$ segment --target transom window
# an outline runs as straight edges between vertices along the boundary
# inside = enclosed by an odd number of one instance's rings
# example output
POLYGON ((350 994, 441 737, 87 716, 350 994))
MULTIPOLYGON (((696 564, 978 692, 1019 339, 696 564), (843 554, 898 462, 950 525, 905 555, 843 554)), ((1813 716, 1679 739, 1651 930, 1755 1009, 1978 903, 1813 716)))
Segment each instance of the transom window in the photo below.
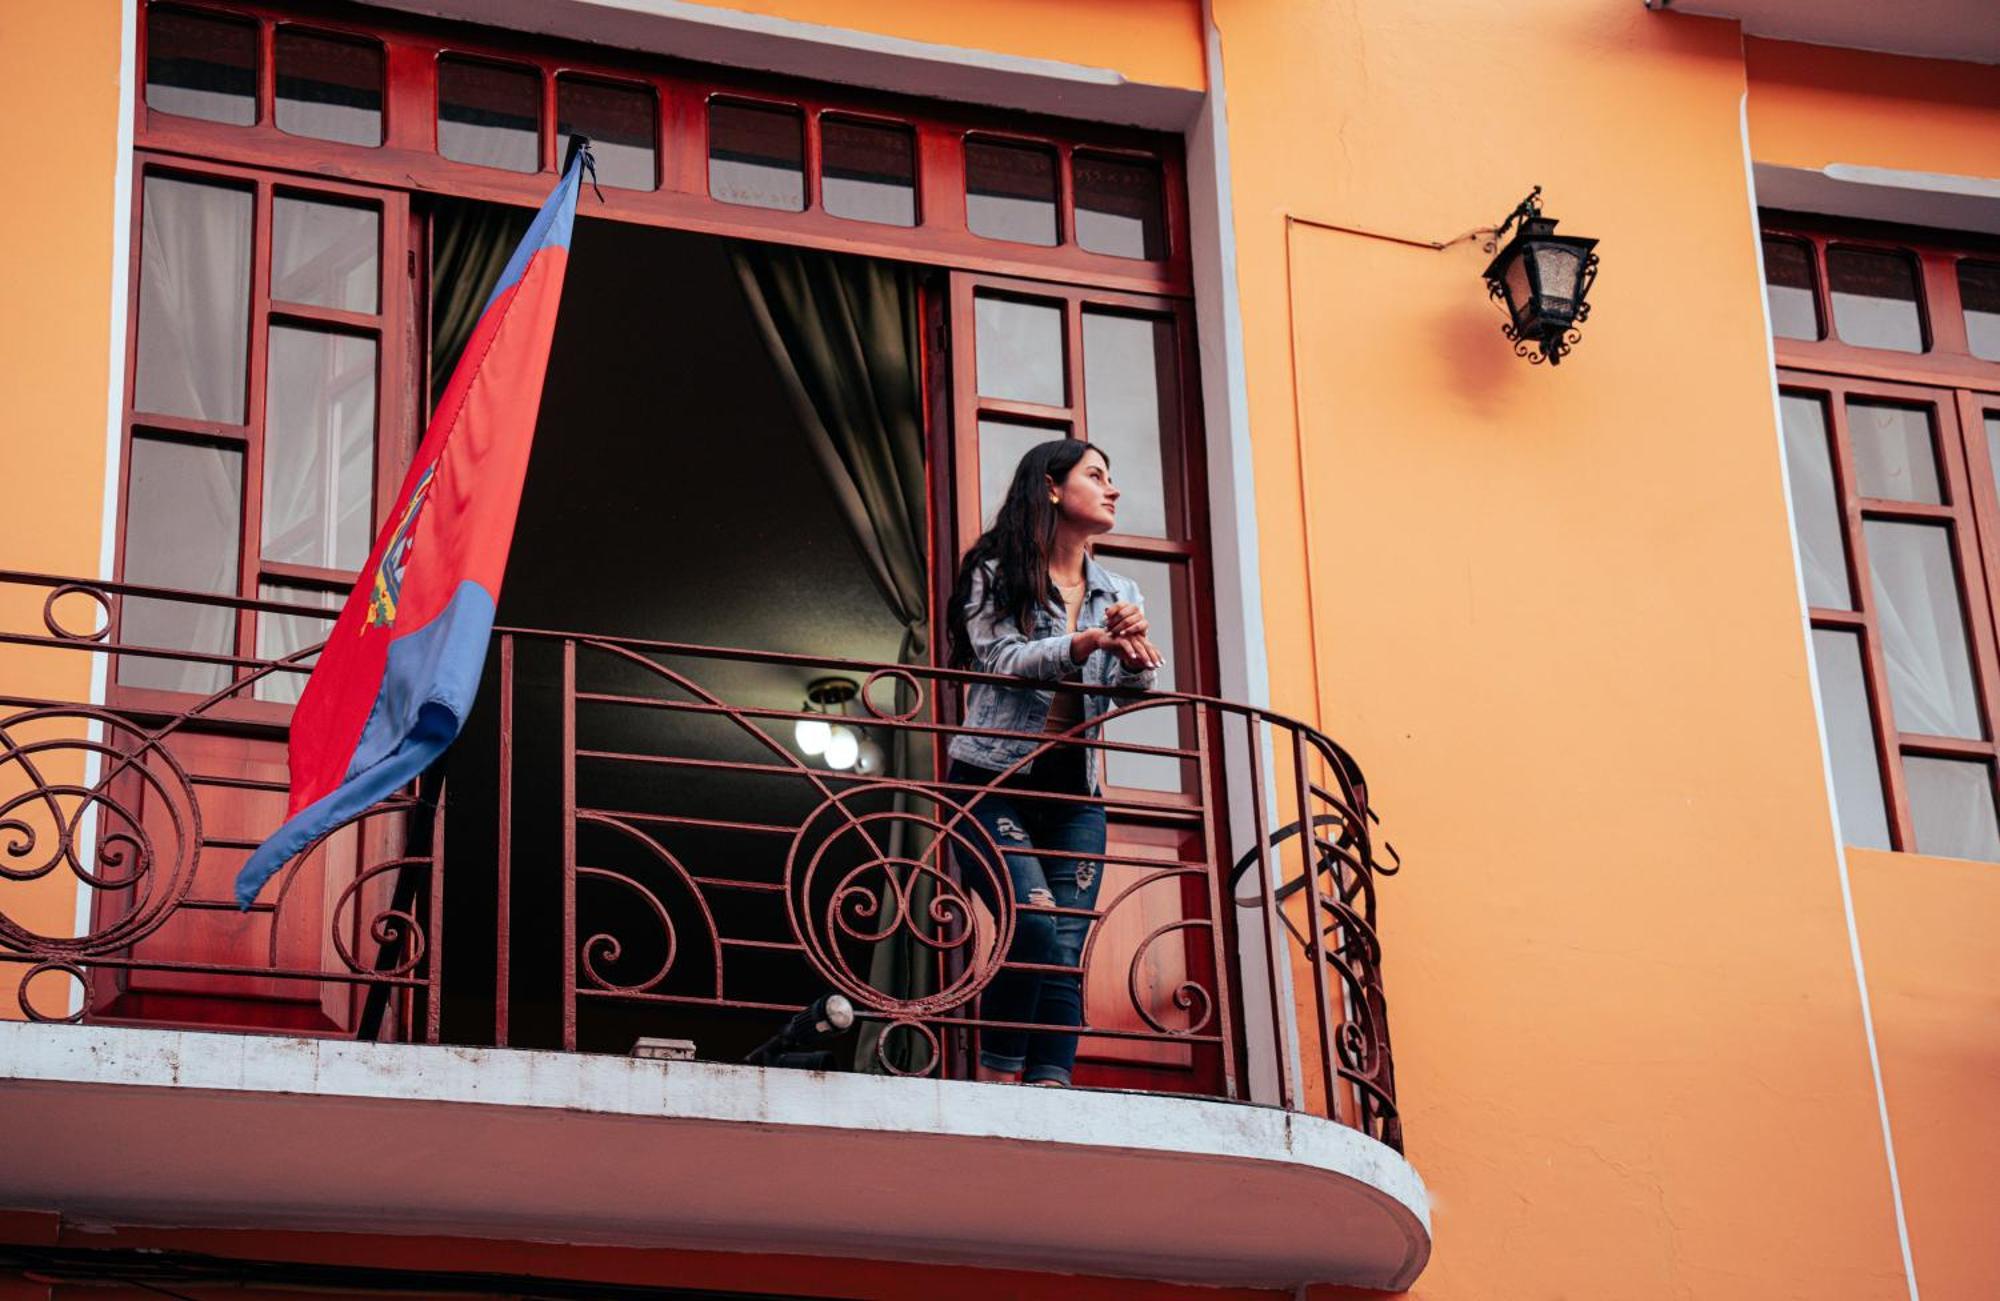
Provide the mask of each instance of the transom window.
POLYGON ((419 177, 426 188, 488 200, 535 204, 575 134, 593 140, 606 201, 590 205, 604 216, 686 227, 697 222, 766 229, 776 238, 900 255, 974 271, 1087 278, 1118 290, 1185 294, 1191 289, 1177 142, 1144 133, 1008 114, 1003 129, 964 108, 701 70, 666 71, 612 51, 411 18, 367 25, 316 16, 305 22, 276 5, 158 3, 145 8, 140 136, 160 148, 255 166, 297 166, 301 139, 332 145, 341 177, 399 187, 419 177))
POLYGON ((1881 227, 1819 224, 1768 216, 1764 242, 1767 296, 1778 358, 1782 432, 1842 833, 1849 844, 2000 862, 2000 749, 2000 599, 2000 258, 1991 248, 1881 227))

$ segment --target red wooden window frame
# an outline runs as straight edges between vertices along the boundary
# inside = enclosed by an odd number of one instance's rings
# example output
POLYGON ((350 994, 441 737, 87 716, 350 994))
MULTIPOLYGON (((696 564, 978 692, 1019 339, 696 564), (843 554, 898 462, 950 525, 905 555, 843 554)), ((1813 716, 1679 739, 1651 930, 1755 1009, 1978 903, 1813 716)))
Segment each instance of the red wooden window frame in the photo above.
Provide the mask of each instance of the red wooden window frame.
MULTIPOLYGON (((658 190, 607 189, 586 199, 582 215, 838 250, 995 274, 1048 278, 1134 293, 1188 296, 1193 291, 1182 154, 1174 136, 924 100, 681 63, 580 44, 398 14, 367 14, 303 1, 289 5, 173 0, 166 8, 253 21, 258 27, 258 106, 254 125, 218 123, 154 110, 137 96, 136 140, 142 149, 481 200, 535 206, 544 198, 559 161, 555 78, 567 76, 652 90, 658 110, 656 150, 658 190), (282 133, 273 124, 273 31, 281 25, 376 43, 385 49, 384 140, 379 147, 351 145, 282 133), (532 68, 541 76, 540 173, 511 172, 443 158, 436 144, 436 64, 441 53, 532 68), (805 122, 806 210, 793 212, 723 203, 707 193, 706 105, 714 97, 798 109, 805 122), (918 225, 900 228, 831 215, 819 203, 820 125, 823 116, 911 127, 916 137, 918 225), (966 134, 1045 147, 1059 157, 1059 243, 1051 248, 973 235, 965 223, 964 146, 966 134), (1075 243, 1075 153, 1125 157, 1159 166, 1168 255, 1154 262, 1091 252, 1075 243)), ((142 14, 138 67, 146 67, 145 24, 142 14)))
MULTIPOLYGON (((130 233, 130 309, 128 313, 118 518, 118 573, 125 574, 134 437, 229 448, 243 454, 237 590, 231 594, 255 602, 264 582, 344 594, 358 573, 266 560, 261 556, 267 372, 271 326, 293 324, 369 338, 377 343, 375 442, 371 531, 394 494, 415 440, 416 351, 412 345, 412 299, 406 283, 414 265, 407 197, 399 192, 141 152, 135 160, 135 195, 130 233), (230 186, 253 193, 250 294, 243 422, 231 424, 149 413, 136 407, 146 180, 149 176, 230 186), (362 313, 274 300, 271 293, 272 225, 276 197, 321 198, 368 207, 380 213, 377 312, 362 313)), ((290 705, 256 699, 248 690, 213 707, 210 717, 282 725, 290 719, 290 705)), ((120 705, 176 712, 188 703, 183 693, 120 684, 114 672, 112 688, 120 705)), ((239 609, 231 652, 246 659, 257 657, 257 610, 239 609)))
MULTIPOLYGON (((379 319, 330 323, 380 332, 377 518, 420 428, 425 325, 415 284, 426 249, 417 195, 433 194, 534 207, 544 198, 559 161, 557 82, 572 79, 649 91, 656 107, 656 190, 607 189, 587 197, 582 215, 914 261, 961 272, 1032 278, 1040 296, 1090 290, 1094 301, 1176 313, 1183 339, 1184 428, 1198 440, 1184 166, 1173 137, 708 68, 440 20, 371 13, 305 0, 290 3, 160 0, 159 9, 251 23, 256 34, 254 122, 245 126, 153 110, 142 91, 135 105, 139 174, 172 170, 257 187, 257 212, 248 429, 186 429, 132 410, 132 372, 126 375, 125 461, 135 426, 245 448, 241 598, 255 599, 260 579, 333 589, 354 576, 258 562, 262 388, 271 305, 268 292, 269 215, 273 188, 296 186, 366 198, 383 206, 383 279, 379 319), (274 123, 278 32, 297 31, 377 45, 383 50, 382 144, 354 145, 280 131, 274 123), (445 56, 524 67, 539 76, 541 172, 521 173, 447 159, 437 152, 437 64, 445 56), (708 195, 707 104, 717 99, 796 108, 805 128, 806 209, 790 212, 723 202, 708 195), (820 135, 823 118, 906 127, 915 139, 917 225, 883 226, 825 212, 820 202, 820 135), (1058 158, 1060 242, 1052 248, 974 235, 966 226, 964 146, 967 136, 1044 147, 1058 158), (1167 256, 1152 262, 1090 252, 1075 244, 1075 157, 1127 157, 1159 167, 1167 256)), ((1204 523, 1181 531, 1191 579, 1190 596, 1208 601, 1204 523)), ((223 703, 218 715, 282 725, 290 708, 245 698, 223 703)), ((1208 619, 1189 610, 1183 645, 1206 648, 1208 619)), ((255 653, 254 612, 240 615, 236 653, 255 653)), ((1181 521, 1191 527, 1205 494, 1183 482, 1181 521)), ((173 708, 169 694, 126 688, 127 702, 173 708)), ((1162 551, 1159 539, 1107 540, 1138 555, 1162 551)), ((139 17, 138 67, 146 69, 149 0, 139 17)), ((134 212, 132 299, 138 294, 139 215, 134 212)), ((1199 465, 1199 447, 1192 443, 1167 469, 1199 465)), ((121 486, 119 542, 121 567, 126 515, 121 486)), ((319 312, 287 306, 282 315, 318 318, 319 312)))
MULTIPOLYGON (((1097 540, 1096 554, 1115 570, 1121 557, 1159 562, 1174 570, 1175 687, 1182 692, 1215 693, 1214 624, 1205 466, 1193 311, 1187 301, 970 273, 951 275, 948 306, 951 346, 950 497, 957 510, 949 525, 956 555, 964 553, 983 528, 979 420, 987 416, 1048 429, 1050 437, 1090 438, 1083 319, 1087 310, 1170 322, 1174 333, 1174 436, 1160 445, 1166 536, 1113 532, 1097 540), (978 385, 976 309, 982 295, 1061 307, 1064 401, 1047 404, 983 396, 978 385)), ((1106 785, 1110 863, 1129 866, 1128 859, 1200 861, 1199 764, 1184 760, 1179 790, 1106 785)), ((1086 1037, 1080 1049, 1080 1079, 1092 1084, 1169 1091, 1217 1088, 1220 1059, 1176 1045, 1140 1044, 1086 1037)), ((1158 888, 1126 922, 1135 940, 1151 925, 1206 915, 1207 882, 1186 876, 1176 898, 1158 888)), ((1213 955, 1196 928, 1174 952, 1197 981, 1208 977, 1213 955)), ((951 567, 939 565, 934 609, 943 611, 950 601, 951 567)), ((1219 767, 1209 771, 1208 808, 1224 807, 1219 767)), ((1194 719, 1182 716, 1180 748, 1197 748, 1194 719)), ((1114 999, 1112 1015, 1125 1011, 1114 999)))
POLYGON ((1813 628, 1858 632, 1891 846, 1915 852, 1916 836, 1903 760, 1911 756, 1982 761, 2000 803, 2000 550, 2000 497, 1984 427, 1989 419, 2000 420, 2000 364, 1971 354, 1960 297, 1958 263, 2000 261, 2000 241, 1900 227, 1769 212, 1763 214, 1763 236, 1806 246, 1813 271, 1813 292, 1824 338, 1813 340, 1773 337, 1780 391, 1821 401, 1825 411, 1853 610, 1810 607, 1813 628), (1863 524, 1870 519, 1942 524, 1950 533, 1968 642, 1967 651, 1985 735, 1981 740, 1905 732, 1894 719, 1877 602, 1870 581, 1863 524), (1918 276, 1918 304, 1927 350, 1915 353, 1856 346, 1838 338, 1826 271, 1828 246, 1888 252, 1908 257, 1918 276), (1929 407, 1944 505, 1864 498, 1857 480, 1846 411, 1850 398, 1929 407))
MULTIPOLYGON (((1160 562, 1180 571, 1175 604, 1176 683, 1181 691, 1212 693, 1213 618, 1208 560, 1208 529, 1195 332, 1191 305, 1182 301, 984 275, 962 274, 951 277, 953 441, 954 554, 963 554, 982 531, 978 424, 983 416, 1048 428, 1051 437, 1089 438, 1082 320, 1087 309, 1172 322, 1175 334, 1178 443, 1160 447, 1167 536, 1112 532, 1097 540, 1095 553, 1114 567, 1121 556, 1160 562), (1066 397, 1059 406, 980 395, 976 373, 976 301, 981 295, 1062 305, 1066 397)), ((1193 804, 1194 799, 1148 792, 1150 798, 1193 804)))

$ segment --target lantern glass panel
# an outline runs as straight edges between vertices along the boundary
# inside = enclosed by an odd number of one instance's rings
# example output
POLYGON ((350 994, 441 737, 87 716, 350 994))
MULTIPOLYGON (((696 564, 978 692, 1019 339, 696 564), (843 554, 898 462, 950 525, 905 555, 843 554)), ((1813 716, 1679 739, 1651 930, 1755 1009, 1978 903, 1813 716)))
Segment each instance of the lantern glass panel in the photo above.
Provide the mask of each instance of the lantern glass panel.
POLYGON ((1557 299, 1568 305, 1575 299, 1582 259, 1581 251, 1570 245, 1547 243, 1538 243, 1532 246, 1532 254, 1536 262, 1540 292, 1544 299, 1557 299))
POLYGON ((1528 260, 1525 249, 1516 251, 1503 270, 1503 281, 1511 317, 1517 321, 1531 312, 1534 298, 1532 289, 1529 283, 1528 260))

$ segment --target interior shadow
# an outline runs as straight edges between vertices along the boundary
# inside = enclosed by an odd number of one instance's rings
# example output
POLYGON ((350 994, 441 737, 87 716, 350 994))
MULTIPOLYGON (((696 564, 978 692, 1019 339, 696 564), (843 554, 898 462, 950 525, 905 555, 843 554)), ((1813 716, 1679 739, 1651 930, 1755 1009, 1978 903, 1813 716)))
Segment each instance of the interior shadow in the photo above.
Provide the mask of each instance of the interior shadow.
MULTIPOLYGON (((649 706, 581 702, 572 717, 579 749, 639 757, 577 761, 575 802, 608 815, 578 824, 574 948, 564 949, 562 645, 556 637, 517 638, 511 740, 511 925, 499 937, 496 865, 501 829, 498 638, 478 702, 449 758, 444 1033, 451 1042, 494 1042, 498 958, 506 945, 509 1044, 551 1048, 564 1042, 563 963, 574 960, 584 994, 575 1013, 578 1048, 625 1053, 640 1034, 694 1039, 701 1058, 739 1060, 783 1014, 702 1008, 719 995, 737 1003, 800 1004, 824 988, 801 956, 771 946, 789 938, 781 881, 790 840, 775 832, 732 828, 800 824, 827 793, 814 780, 644 761, 670 756, 719 763, 779 763, 792 729, 672 705, 798 708, 814 669, 665 654, 638 660, 588 644, 575 653, 579 690, 647 699, 649 706)), ((533 452, 497 618, 499 626, 894 662, 902 634, 826 490, 720 238, 579 219, 533 452)))

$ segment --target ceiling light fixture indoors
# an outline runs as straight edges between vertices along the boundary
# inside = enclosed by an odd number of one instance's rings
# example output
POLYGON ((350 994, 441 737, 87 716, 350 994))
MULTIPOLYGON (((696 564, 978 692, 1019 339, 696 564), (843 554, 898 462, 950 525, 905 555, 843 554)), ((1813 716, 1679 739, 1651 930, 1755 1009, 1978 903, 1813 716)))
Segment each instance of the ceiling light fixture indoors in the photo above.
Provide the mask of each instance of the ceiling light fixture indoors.
POLYGON ((812 716, 795 721, 794 738, 798 751, 809 757, 819 757, 832 771, 854 770, 867 776, 881 771, 887 760, 882 747, 867 736, 862 728, 845 720, 860 689, 852 678, 830 675, 810 682, 801 709, 812 716))

